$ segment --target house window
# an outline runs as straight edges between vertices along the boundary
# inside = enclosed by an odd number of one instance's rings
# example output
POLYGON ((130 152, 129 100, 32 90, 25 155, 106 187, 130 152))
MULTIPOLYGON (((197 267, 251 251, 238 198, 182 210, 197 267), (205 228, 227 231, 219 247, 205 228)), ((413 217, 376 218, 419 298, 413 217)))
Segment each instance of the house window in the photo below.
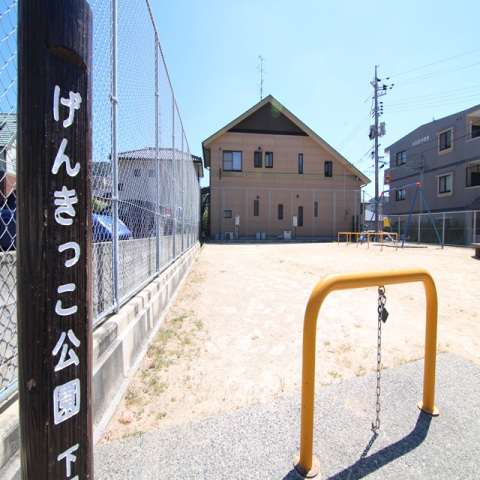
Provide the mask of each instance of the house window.
POLYGON ((255 200, 254 201, 254 216, 259 216, 259 200, 257 199, 255 200))
POLYGON ((441 175, 437 177, 438 183, 438 194, 439 196, 444 195, 451 195, 452 191, 452 174, 450 173, 446 175, 441 175))
POLYGON ((136 177, 140 177, 141 175, 141 170, 139 169, 134 169, 134 176, 136 177))
POLYGON ((314 203, 314 217, 318 217, 318 203, 316 200, 314 203))
POLYGON ((242 171, 242 151, 223 151, 223 171, 242 171))
POLYGON ((224 218, 232 218, 232 210, 224 210, 224 218))
POLYGON ((283 220, 283 204, 278 204, 278 220, 283 220))
POLYGON ((273 152, 266 152, 265 155, 265 167, 268 168, 273 168, 273 152))
POLYGON ((324 166, 324 171, 325 177, 332 177, 333 169, 332 165, 332 161, 325 161, 324 166))
POLYGON ((303 225, 303 206, 298 206, 297 227, 302 227, 303 225))
POLYGON ((255 151, 254 154, 254 167, 257 168, 262 168, 262 152, 260 151, 255 151))
POLYGON ((299 154, 298 155, 298 172, 299 174, 303 174, 303 154, 301 153, 299 154))
POLYGON ((453 129, 450 129, 445 131, 438 134, 438 149, 439 153, 448 153, 453 150, 453 129))
POLYGON ((399 152, 396 153, 396 166, 398 166, 406 164, 406 159, 407 155, 406 154, 406 150, 399 152))
POLYGON ((406 196, 406 190, 404 189, 399 189, 401 190, 396 190, 396 201, 400 201, 405 200, 406 196))

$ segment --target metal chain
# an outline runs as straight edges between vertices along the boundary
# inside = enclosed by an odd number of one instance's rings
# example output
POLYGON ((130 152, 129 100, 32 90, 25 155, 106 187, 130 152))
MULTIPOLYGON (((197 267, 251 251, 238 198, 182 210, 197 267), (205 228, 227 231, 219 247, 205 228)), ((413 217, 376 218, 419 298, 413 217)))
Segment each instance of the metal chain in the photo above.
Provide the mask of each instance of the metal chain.
POLYGON ((386 302, 385 289, 383 286, 378 288, 378 324, 377 347, 377 371, 376 400, 376 418, 375 422, 372 422, 372 430, 375 434, 380 427, 380 390, 381 364, 381 336, 382 322, 386 322, 386 316, 384 313, 384 307, 386 302))

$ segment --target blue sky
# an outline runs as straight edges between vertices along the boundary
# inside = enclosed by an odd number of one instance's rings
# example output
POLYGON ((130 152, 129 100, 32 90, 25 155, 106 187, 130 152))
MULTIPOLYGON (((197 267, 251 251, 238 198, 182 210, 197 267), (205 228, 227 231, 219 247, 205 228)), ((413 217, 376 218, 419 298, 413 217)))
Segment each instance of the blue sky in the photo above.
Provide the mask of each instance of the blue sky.
MULTIPOLYGON (((374 195, 374 163, 370 154, 374 143, 368 139, 369 127, 374 122, 371 116, 374 70, 378 64, 378 77, 393 87, 383 98, 383 115, 380 120, 386 123, 387 134, 381 139, 380 155, 384 156, 384 149, 409 132, 421 125, 480 103, 480 3, 471 1, 368 1, 323 2, 319 0, 245 0, 234 2, 230 0, 177 0, 173 2, 150 0, 151 6, 191 152, 202 156, 201 142, 260 101, 260 56, 263 56, 263 96, 272 95, 334 148, 372 180, 366 192, 374 195)), ((383 169, 380 178, 383 183, 383 169)))

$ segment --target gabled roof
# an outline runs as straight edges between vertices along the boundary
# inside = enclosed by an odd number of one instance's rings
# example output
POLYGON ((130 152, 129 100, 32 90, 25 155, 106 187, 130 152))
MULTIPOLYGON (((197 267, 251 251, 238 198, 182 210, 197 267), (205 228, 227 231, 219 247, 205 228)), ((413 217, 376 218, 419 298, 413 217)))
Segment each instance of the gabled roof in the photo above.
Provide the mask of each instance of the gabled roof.
POLYGON ((5 114, 7 113, 0 113, 0 149, 4 150, 4 148, 9 146, 11 142, 15 139, 16 135, 17 127, 17 115, 13 113, 5 114))
MULTIPOLYGON (((173 158, 173 154, 183 157, 190 155, 191 159, 199 177, 203 178, 204 174, 202 161, 201 157, 190 154, 187 152, 183 152, 177 149, 173 150, 170 148, 159 148, 158 153, 160 160, 170 160, 173 158)), ((118 158, 122 160, 149 161, 156 161, 156 149, 153 147, 144 147, 146 148, 129 151, 119 153, 118 158)))
POLYGON ((370 181, 361 171, 356 168, 312 130, 275 99, 270 95, 264 99, 214 134, 202 142, 204 161, 206 167, 210 168, 210 145, 221 136, 228 132, 273 134, 282 135, 308 136, 322 148, 326 150, 330 155, 364 183, 370 183, 370 181))

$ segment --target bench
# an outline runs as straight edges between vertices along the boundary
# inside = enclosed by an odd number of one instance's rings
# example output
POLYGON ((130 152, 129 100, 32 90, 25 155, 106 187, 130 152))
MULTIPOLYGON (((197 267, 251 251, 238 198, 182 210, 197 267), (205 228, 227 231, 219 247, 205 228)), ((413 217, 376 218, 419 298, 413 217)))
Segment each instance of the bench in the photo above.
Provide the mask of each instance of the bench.
POLYGON ((480 243, 472 243, 471 245, 475 250, 475 258, 480 258, 480 243))

